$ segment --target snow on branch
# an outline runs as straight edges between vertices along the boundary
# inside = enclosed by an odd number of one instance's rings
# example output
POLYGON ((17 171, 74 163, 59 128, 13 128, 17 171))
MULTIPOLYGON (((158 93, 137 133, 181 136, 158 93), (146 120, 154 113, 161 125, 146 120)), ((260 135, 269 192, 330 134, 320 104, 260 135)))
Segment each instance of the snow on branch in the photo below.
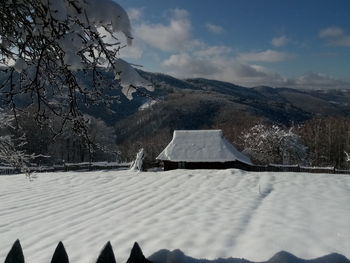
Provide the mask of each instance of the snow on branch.
POLYGON ((125 37, 129 46, 132 42, 131 24, 126 11, 117 3, 111 0, 28 0, 24 1, 8 0, 0 5, 0 70, 0 90, 2 94, 0 98, 15 114, 24 108, 36 108, 36 120, 43 121, 48 119, 48 112, 62 118, 64 124, 67 120, 73 123, 75 130, 84 131, 83 127, 85 122, 81 110, 82 106, 87 107, 97 104, 103 104, 107 106, 115 101, 116 97, 108 96, 110 90, 119 89, 131 100, 133 93, 142 87, 152 91, 152 87, 148 81, 143 79, 136 70, 125 61, 118 58, 123 46, 120 35, 125 37), (111 72, 115 75, 115 79, 109 81, 107 77, 111 72), (18 97, 22 100, 21 109, 18 109, 18 97))
POLYGON ((302 142, 300 136, 295 133, 292 128, 286 129, 276 125, 269 126, 262 124, 258 124, 243 132, 241 138, 242 136, 243 145, 245 149, 244 151, 250 155, 255 160, 259 163, 266 164, 272 163, 289 164, 293 163, 304 164, 307 154, 307 147, 302 142))

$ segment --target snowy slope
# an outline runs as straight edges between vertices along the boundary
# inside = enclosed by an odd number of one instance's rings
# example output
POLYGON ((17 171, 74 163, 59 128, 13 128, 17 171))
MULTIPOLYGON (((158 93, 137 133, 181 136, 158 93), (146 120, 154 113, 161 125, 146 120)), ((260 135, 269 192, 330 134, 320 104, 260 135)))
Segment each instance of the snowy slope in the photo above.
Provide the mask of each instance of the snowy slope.
POLYGON ((79 263, 93 262, 103 245, 110 239, 114 248, 118 262, 125 262, 128 256, 134 241, 138 241, 147 257, 161 249, 180 249, 188 255, 196 258, 241 257, 257 261, 266 260, 279 251, 286 250, 299 257, 314 258, 336 251, 350 258, 350 176, 342 175, 322 175, 283 173, 248 173, 237 170, 214 171, 216 170, 201 171, 177 170, 178 171, 151 173, 138 173, 126 171, 108 172, 40 174, 32 183, 23 176, 0 176, 0 262, 4 262, 4 259, 12 244, 18 237, 21 241, 27 262, 48 263, 59 240, 63 241, 72 262, 79 263))

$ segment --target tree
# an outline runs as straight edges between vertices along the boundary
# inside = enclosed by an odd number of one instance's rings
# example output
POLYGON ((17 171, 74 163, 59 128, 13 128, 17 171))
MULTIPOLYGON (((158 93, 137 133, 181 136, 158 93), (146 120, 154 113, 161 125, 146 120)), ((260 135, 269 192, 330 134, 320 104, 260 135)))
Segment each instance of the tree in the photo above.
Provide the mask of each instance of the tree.
POLYGON ((306 152, 307 148, 302 144, 301 139, 293 130, 293 128, 288 129, 284 129, 276 125, 269 126, 262 124, 258 124, 242 133, 242 139, 244 146, 244 151, 250 155, 256 161, 263 164, 276 163, 291 164, 298 163, 304 164, 306 161, 306 152))
POLYGON ((13 120, 14 120, 12 116, 7 114, 2 110, 0 110, 0 164, 12 167, 18 169, 22 172, 26 173, 27 176, 30 176, 30 171, 29 167, 32 160, 37 157, 33 154, 26 154, 21 148, 26 144, 25 135, 23 134, 17 138, 8 131, 13 128, 13 120))
POLYGON ((147 87, 148 83, 126 62, 118 57, 119 53, 123 47, 116 33, 121 32, 125 36, 127 44, 131 44, 132 38, 130 22, 127 13, 119 4, 111 0, 7 0, 0 3, 0 62, 2 66, 2 71, 0 89, 4 94, 1 98, 4 104, 11 109, 16 117, 19 110, 34 104, 36 108, 36 120, 41 121, 47 120, 47 112, 51 112, 65 120, 72 121, 75 131, 84 132, 84 120, 79 106, 100 103, 107 104, 116 97, 107 98, 105 94, 107 89, 122 87, 122 92, 131 99, 133 94, 141 85, 147 87), (116 81, 107 84, 103 74, 106 70, 113 71, 116 81), (89 85, 82 84, 77 78, 77 74, 84 74, 84 78, 89 80, 89 85))
POLYGON ((63 160, 67 162, 109 161, 115 161, 118 153, 116 145, 116 137, 114 129, 106 125, 104 121, 85 114, 84 118, 87 122, 85 124, 89 138, 90 144, 81 135, 72 133, 71 123, 68 123, 59 134, 55 135, 50 126, 61 126, 60 119, 50 114, 50 120, 54 123, 51 125, 41 125, 36 122, 33 115, 28 112, 27 114, 19 116, 19 121, 21 124, 21 129, 25 131, 27 142, 23 147, 23 150, 27 152, 33 153, 38 156, 50 156, 45 158, 36 158, 34 163, 48 165, 62 162, 63 160))
MULTIPOLYGON (((122 88, 122 92, 131 100, 133 93, 141 87, 152 89, 148 82, 141 77, 133 67, 118 57, 123 47, 121 39, 124 37, 128 46, 132 43, 131 25, 128 15, 120 5, 111 0, 8 0, 0 2, 0 93, 1 107, 11 111, 17 129, 19 128, 18 117, 28 108, 35 109, 35 120, 39 123, 52 124, 51 118, 52 114, 58 118, 63 126, 70 122, 72 128, 76 133, 83 134, 88 143, 92 143, 87 128, 88 122, 81 111, 82 106, 86 107, 98 103, 108 104, 117 98, 112 96, 106 97, 107 90, 122 88), (104 75, 106 71, 114 74, 115 80, 111 82, 106 81, 104 75), (79 77, 85 79, 79 82, 79 77)), ((22 144, 7 136, 2 138, 1 144, 6 146, 1 153, 4 159, 10 156, 14 158, 13 162, 22 163, 24 156, 22 152, 15 153, 15 149, 22 144)), ((59 126, 57 133, 62 132, 63 128, 59 126)), ((54 124, 50 128, 57 128, 54 124)))
POLYGON ((114 161, 117 159, 118 151, 116 144, 116 136, 113 127, 107 126, 105 122, 101 119, 97 119, 91 116, 87 116, 88 121, 87 126, 88 124, 88 133, 91 140, 93 142, 92 149, 89 150, 89 159, 94 161, 98 161, 105 160, 114 161))
POLYGON ((350 119, 337 117, 328 117, 326 118, 315 118, 307 121, 299 127, 298 132, 302 139, 304 144, 309 148, 309 156, 312 166, 334 166, 340 168, 349 166, 344 157, 344 152, 350 152, 350 119))

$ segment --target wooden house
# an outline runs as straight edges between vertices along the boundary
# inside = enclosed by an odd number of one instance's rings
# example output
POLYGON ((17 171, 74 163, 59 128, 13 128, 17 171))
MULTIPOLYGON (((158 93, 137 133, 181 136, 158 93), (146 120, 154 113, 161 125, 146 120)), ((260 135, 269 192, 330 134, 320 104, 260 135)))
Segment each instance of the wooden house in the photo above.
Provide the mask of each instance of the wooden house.
POLYGON ((230 143, 225 139, 221 130, 176 130, 175 129, 172 140, 168 145, 159 155, 156 159, 164 162, 164 170, 183 169, 221 169, 236 168, 245 170, 249 170, 249 168, 252 164, 251 160, 247 156, 240 152, 230 143))

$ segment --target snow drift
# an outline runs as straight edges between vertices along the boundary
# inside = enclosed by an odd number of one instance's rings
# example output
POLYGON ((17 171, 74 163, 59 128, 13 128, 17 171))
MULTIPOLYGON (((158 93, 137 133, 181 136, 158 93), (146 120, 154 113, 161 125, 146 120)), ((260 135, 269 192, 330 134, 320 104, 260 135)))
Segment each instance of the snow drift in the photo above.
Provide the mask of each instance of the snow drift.
POLYGON ((140 173, 127 171, 56 173, 39 175, 37 179, 31 182, 22 175, 14 176, 0 176, 0 262, 3 262, 14 241, 19 238, 23 247, 26 262, 49 263, 58 241, 63 241, 72 263, 94 262, 102 247, 109 239, 116 253, 117 262, 125 262, 129 255, 132 244, 136 241, 140 244, 146 257, 162 249, 172 250, 181 249, 188 257, 214 260, 218 258, 244 258, 255 261, 264 261, 280 251, 287 251, 298 257, 310 259, 336 252, 350 258, 350 230, 349 226, 350 210, 350 176, 342 175, 275 173, 250 173, 237 170, 177 170, 168 172, 156 172, 140 173))

